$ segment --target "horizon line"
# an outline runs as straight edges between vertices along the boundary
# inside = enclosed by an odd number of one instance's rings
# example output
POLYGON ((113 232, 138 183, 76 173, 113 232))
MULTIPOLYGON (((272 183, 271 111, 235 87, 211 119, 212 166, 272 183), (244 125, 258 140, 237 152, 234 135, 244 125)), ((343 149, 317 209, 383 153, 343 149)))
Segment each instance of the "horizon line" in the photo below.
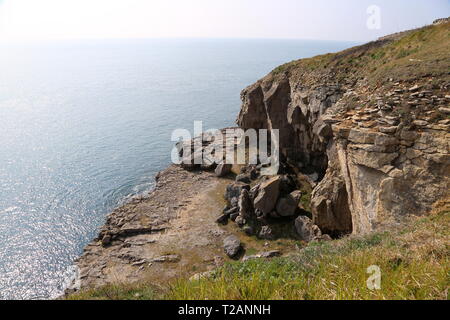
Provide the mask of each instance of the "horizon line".
POLYGON ((181 37, 167 36, 169 37, 85 37, 63 38, 43 38, 39 39, 35 38, 9 39, 0 39, 0 44, 25 44, 67 42, 78 41, 96 41, 119 40, 260 40, 301 41, 316 41, 337 42, 360 43, 370 42, 378 39, 380 37, 375 37, 371 39, 347 40, 349 39, 322 39, 308 38, 286 37, 200 37, 179 36, 181 37))

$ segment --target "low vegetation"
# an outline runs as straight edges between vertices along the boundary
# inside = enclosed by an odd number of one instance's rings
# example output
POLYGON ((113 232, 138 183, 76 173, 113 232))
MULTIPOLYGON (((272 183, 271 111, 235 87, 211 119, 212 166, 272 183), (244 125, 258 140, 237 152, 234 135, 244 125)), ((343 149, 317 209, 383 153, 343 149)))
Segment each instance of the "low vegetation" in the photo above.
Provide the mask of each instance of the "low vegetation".
POLYGON ((283 65, 272 71, 272 75, 276 77, 284 73, 297 74, 310 73, 311 80, 322 77, 322 72, 328 73, 332 69, 339 77, 333 80, 348 82, 367 77, 368 83, 377 86, 383 84, 389 79, 393 78, 397 81, 418 79, 424 77, 435 77, 447 82, 449 76, 448 67, 448 53, 450 49, 450 22, 438 25, 428 26, 407 32, 405 34, 382 40, 376 41, 360 46, 348 49, 338 53, 322 55, 311 58, 294 61, 283 65))

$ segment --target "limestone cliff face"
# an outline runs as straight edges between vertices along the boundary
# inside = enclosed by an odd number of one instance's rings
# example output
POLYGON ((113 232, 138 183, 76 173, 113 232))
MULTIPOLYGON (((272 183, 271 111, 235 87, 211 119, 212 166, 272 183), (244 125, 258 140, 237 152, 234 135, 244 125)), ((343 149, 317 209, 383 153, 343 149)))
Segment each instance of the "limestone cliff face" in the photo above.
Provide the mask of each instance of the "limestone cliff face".
MULTIPOLYGON (((331 156, 329 171, 338 171, 340 176, 344 180, 345 188, 338 189, 340 194, 347 194, 347 203, 352 219, 354 232, 359 233, 369 232, 384 224, 390 224, 401 221, 404 217, 412 214, 419 215, 428 212, 435 202, 446 197, 448 193, 450 165, 449 146, 450 136, 447 132, 437 131, 421 132, 402 130, 396 134, 391 135, 354 128, 336 125, 333 129, 334 139, 330 142, 333 146, 331 156)), ((314 191, 313 198, 314 213, 317 219, 331 211, 320 207, 327 196, 328 192, 324 193, 319 188, 314 191)), ((318 186, 327 186, 331 183, 336 189, 335 182, 324 179, 318 186)))
POLYGON ((318 172, 320 179, 312 193, 311 207, 315 222, 325 233, 333 234, 370 232, 386 224, 398 223, 410 215, 424 214, 430 210, 434 203, 449 196, 450 166, 449 74, 450 49, 448 36, 444 45, 437 35, 450 31, 450 23, 445 23, 404 34, 400 39, 384 40, 347 50, 341 53, 297 61, 279 68, 242 92, 243 105, 237 121, 239 126, 246 129, 255 128, 280 129, 280 149, 288 160, 301 170, 318 172), (415 40, 418 32, 432 34, 420 43, 414 53, 404 56, 396 51, 416 45, 415 40), (435 52, 443 52, 444 57, 427 53, 431 47, 435 52))
POLYGON ((307 87, 303 87, 291 82, 287 76, 283 76, 276 80, 270 77, 249 87, 242 92, 243 105, 237 122, 240 127, 247 129, 251 128, 260 129, 264 128, 280 130, 280 147, 283 153, 293 160, 300 161, 299 166, 312 166, 318 171, 325 171, 327 166, 326 144, 317 133, 330 134, 330 128, 322 126, 323 122, 319 120, 326 110, 338 101, 341 96, 340 87, 324 86, 313 90, 307 87))

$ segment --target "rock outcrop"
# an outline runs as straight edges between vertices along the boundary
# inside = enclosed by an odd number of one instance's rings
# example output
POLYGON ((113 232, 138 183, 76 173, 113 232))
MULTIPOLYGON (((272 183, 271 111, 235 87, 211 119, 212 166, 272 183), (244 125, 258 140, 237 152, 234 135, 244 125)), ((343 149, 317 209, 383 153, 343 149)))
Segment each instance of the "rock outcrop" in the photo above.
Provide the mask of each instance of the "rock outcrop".
MULTIPOLYGON (((450 122, 448 118, 450 78, 449 67, 449 42, 445 35, 450 29, 450 23, 444 22, 403 34, 394 38, 382 40, 336 54, 297 61, 280 67, 264 78, 242 92, 242 108, 237 120, 238 125, 245 129, 280 129, 280 149, 287 161, 306 174, 317 173, 319 180, 312 193, 311 205, 314 221, 324 233, 337 236, 350 233, 367 233, 387 224, 397 223, 409 215, 419 215, 430 211, 434 203, 449 195, 450 169, 450 122), (418 44, 414 41, 423 34, 428 35, 418 44), (404 51, 413 47, 418 47, 411 53, 404 51)), ((263 211, 274 210, 265 200, 267 196, 260 192, 254 207, 263 211)), ((285 207, 285 199, 278 206, 285 207)))
POLYGON ((254 205, 255 209, 261 212, 266 215, 270 214, 275 208, 276 203, 279 196, 280 188, 281 176, 276 176, 262 183, 259 187, 258 195, 254 201, 254 205))
POLYGON ((295 224, 295 228, 301 239, 307 242, 310 242, 321 237, 322 233, 318 226, 313 224, 312 220, 305 216, 301 216, 296 219, 295 224))
POLYGON ((239 254, 242 249, 241 241, 236 237, 236 236, 232 235, 224 239, 223 244, 224 242, 224 248, 225 252, 230 258, 234 258, 239 254))

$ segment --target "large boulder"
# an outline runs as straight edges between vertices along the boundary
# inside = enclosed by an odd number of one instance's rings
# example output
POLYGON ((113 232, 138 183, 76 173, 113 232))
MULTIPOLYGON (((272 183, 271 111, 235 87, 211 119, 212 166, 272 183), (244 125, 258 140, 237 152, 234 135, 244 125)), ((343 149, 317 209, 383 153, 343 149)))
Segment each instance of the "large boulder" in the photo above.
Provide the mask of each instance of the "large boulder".
POLYGON ((317 238, 322 236, 322 233, 319 227, 313 223, 311 219, 305 216, 299 216, 295 221, 295 227, 296 231, 299 236, 303 241, 310 242, 316 239, 317 238))
POLYGON ((254 201, 254 205, 255 209, 259 210, 266 215, 270 214, 274 210, 276 206, 280 191, 281 176, 276 176, 264 182, 260 185, 258 194, 254 201))
POLYGON ((294 216, 297 211, 299 207, 300 200, 302 195, 301 191, 295 191, 285 197, 282 198, 278 201, 276 209, 277 213, 282 217, 287 217, 294 216))
POLYGON ((231 258, 235 258, 240 252, 242 248, 242 246, 241 241, 236 237, 237 236, 231 235, 226 238, 225 238, 223 242, 224 248, 225 253, 231 258))
POLYGON ((335 143, 330 143, 328 147, 327 153, 329 160, 329 165, 325 177, 316 187, 313 191, 311 197, 311 207, 314 223, 325 233, 331 234, 335 236, 339 236, 352 233, 353 228, 351 212, 349 206, 349 199, 345 180, 340 169, 339 157, 337 147, 335 143))

